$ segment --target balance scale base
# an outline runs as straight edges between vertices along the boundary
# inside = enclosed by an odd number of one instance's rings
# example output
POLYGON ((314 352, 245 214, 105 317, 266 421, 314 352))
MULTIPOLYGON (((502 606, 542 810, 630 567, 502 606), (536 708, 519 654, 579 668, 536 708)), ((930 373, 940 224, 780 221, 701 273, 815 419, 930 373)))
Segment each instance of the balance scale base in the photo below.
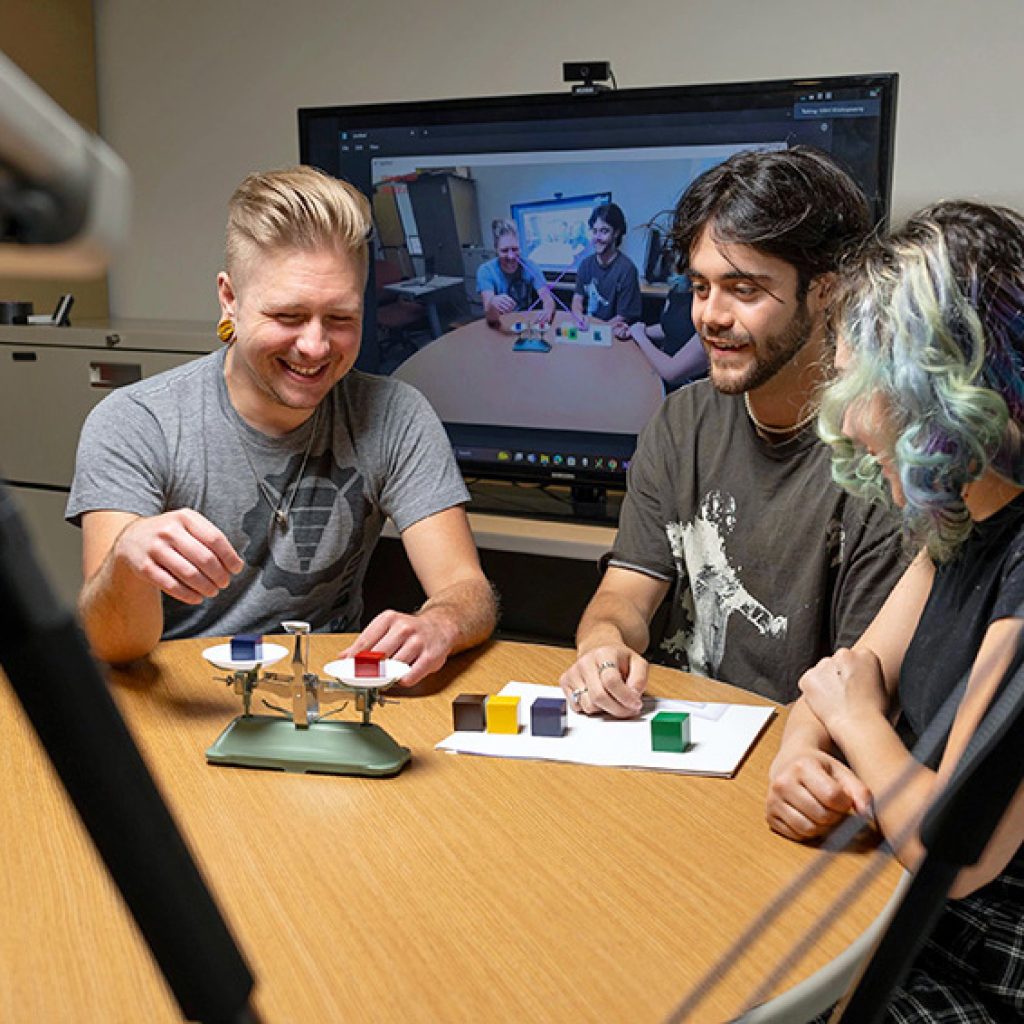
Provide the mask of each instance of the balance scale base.
POLYGON ((206 752, 207 761, 211 764, 264 768, 300 773, 319 773, 368 776, 385 776, 397 774, 411 758, 409 749, 398 744, 378 725, 339 721, 321 721, 300 729, 289 719, 257 715, 236 717, 206 752))

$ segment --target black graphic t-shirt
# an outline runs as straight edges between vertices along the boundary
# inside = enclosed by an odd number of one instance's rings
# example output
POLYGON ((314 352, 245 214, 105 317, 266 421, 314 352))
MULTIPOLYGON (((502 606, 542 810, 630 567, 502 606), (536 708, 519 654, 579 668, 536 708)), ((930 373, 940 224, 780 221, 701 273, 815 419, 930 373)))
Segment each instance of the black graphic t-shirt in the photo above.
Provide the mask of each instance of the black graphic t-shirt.
POLYGON ((405 383, 351 371, 337 384, 314 417, 284 437, 270 437, 250 428, 231 406, 223 376, 224 351, 114 392, 92 411, 83 429, 66 517, 74 523, 87 510, 112 509, 150 516, 178 508, 195 509, 221 529, 246 564, 222 593, 193 607, 164 596, 165 639, 199 635, 226 635, 242 631, 279 632, 281 619, 306 619, 317 629, 341 631, 357 628, 362 612, 362 585, 367 563, 387 517, 400 532, 423 518, 469 500, 443 428, 424 398, 405 383), (287 526, 275 523, 274 510, 287 510, 287 526))
POLYGON ((852 644, 870 622, 906 566, 896 520, 887 512, 849 496, 832 482, 829 451, 810 427, 786 442, 771 445, 756 434, 740 396, 722 395, 705 379, 670 395, 642 433, 629 473, 628 490, 610 563, 674 584, 668 625, 659 647, 665 658, 685 669, 737 685, 784 703, 796 699, 799 675, 837 647, 852 644))
POLYGON ((609 264, 603 266, 595 255, 590 255, 582 260, 577 270, 574 293, 584 297, 584 313, 605 322, 620 315, 628 325, 640 320, 642 313, 642 298, 637 267, 621 250, 609 264))

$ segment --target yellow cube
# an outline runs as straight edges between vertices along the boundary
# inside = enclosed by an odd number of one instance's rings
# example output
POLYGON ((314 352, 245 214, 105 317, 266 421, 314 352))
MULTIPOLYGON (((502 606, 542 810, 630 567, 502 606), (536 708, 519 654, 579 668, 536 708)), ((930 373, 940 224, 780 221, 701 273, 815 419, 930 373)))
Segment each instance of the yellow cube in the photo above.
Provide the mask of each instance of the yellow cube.
POLYGON ((486 713, 487 731, 492 733, 517 734, 519 730, 518 712, 520 700, 519 696, 491 696, 486 702, 486 713))

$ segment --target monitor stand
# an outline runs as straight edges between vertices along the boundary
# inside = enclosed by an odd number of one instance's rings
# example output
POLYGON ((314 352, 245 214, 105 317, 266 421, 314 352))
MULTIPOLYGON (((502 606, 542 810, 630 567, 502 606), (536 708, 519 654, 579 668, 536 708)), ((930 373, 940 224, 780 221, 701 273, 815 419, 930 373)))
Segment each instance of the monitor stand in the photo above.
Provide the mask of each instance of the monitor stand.
POLYGON ((570 495, 574 518, 584 521, 606 522, 609 518, 608 507, 608 491, 604 486, 595 485, 573 484, 570 489, 570 495))
POLYGON ((554 483, 533 483, 480 479, 469 482, 471 501, 468 511, 482 514, 585 523, 606 526, 616 526, 624 491, 597 485, 554 483))

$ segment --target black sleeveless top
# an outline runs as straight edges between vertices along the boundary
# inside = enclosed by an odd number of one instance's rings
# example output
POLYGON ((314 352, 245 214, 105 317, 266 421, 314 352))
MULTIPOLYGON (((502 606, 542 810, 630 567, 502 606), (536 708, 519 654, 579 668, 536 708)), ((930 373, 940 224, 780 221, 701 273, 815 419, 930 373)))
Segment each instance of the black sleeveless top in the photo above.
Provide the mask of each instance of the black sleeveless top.
POLYGON ((937 568, 935 579, 916 631, 904 657, 899 684, 899 693, 904 721, 904 737, 912 743, 923 732, 962 677, 970 670, 988 627, 999 618, 1024 617, 1024 610, 1017 611, 1024 599, 1024 493, 976 526, 952 561, 937 568))
POLYGON ((670 289, 659 320, 666 339, 658 346, 669 356, 674 356, 693 335, 695 330, 691 315, 692 293, 688 282, 674 284, 670 289))
MULTIPOLYGON (((902 711, 899 734, 911 748, 965 674, 969 672, 989 625, 1002 618, 1024 617, 1021 605, 1024 600, 1024 493, 990 517, 978 523, 952 561, 937 568, 935 579, 916 631, 904 657, 898 688, 902 711)), ((1013 883, 1013 898, 1019 900, 1024 880, 1024 845, 1014 855, 1000 877, 976 893, 984 898, 988 890, 1013 883)), ((944 742, 929 763, 935 768, 941 758, 944 742)))

